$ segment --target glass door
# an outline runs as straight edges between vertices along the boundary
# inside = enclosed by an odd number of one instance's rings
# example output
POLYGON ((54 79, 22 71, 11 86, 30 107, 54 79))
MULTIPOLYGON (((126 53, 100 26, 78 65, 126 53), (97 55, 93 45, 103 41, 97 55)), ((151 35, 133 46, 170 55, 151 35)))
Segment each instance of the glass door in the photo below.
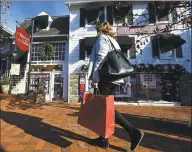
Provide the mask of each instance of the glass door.
POLYGON ((63 74, 54 74, 54 87, 53 96, 53 100, 63 100, 64 99, 63 96, 63 85, 64 79, 63 74))

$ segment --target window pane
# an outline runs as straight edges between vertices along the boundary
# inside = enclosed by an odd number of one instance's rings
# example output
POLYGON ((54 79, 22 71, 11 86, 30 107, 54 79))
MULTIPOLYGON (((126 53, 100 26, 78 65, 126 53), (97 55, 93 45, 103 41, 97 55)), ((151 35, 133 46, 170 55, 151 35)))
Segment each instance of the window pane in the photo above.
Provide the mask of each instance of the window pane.
POLYGON ((113 7, 113 15, 115 23, 128 23, 128 18, 130 12, 132 15, 132 11, 129 10, 133 8, 129 7, 113 7))
POLYGON ((158 21, 169 21, 168 15, 165 16, 160 18, 158 15, 158 21))
POLYGON ((160 50, 162 51, 161 52, 160 57, 163 58, 173 58, 174 56, 174 51, 172 50, 167 51, 165 48, 160 50))
POLYGON ((86 18, 89 25, 95 25, 96 23, 96 21, 98 17, 99 13, 99 9, 96 9, 92 10, 86 10, 86 18))
MULTIPOLYGON (((56 43, 52 44, 55 49, 55 53, 53 57, 52 56, 52 60, 63 60, 65 59, 61 57, 65 54, 65 44, 63 43, 57 43, 55 44, 56 43)), ((32 61, 43 61, 43 58, 41 57, 40 48, 42 44, 34 44, 32 50, 32 61)), ((50 56, 48 55, 51 53, 47 50, 46 52, 45 50, 46 55, 50 56)))

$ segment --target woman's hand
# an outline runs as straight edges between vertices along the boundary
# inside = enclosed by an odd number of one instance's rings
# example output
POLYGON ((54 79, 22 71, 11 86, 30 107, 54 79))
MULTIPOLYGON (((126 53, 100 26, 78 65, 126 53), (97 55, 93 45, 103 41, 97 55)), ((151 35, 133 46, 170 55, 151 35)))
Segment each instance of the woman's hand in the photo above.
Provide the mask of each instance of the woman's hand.
POLYGON ((92 80, 91 87, 94 88, 98 88, 98 83, 93 81, 92 80))

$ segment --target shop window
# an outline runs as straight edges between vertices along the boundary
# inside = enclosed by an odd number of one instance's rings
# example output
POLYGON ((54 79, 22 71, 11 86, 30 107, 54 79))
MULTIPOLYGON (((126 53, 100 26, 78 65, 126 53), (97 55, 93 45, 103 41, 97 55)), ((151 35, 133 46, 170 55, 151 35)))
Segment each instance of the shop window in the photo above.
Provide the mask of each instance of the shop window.
MULTIPOLYGON (((65 60, 65 43, 52 43, 53 46, 55 50, 55 54, 52 58, 53 61, 61 61, 65 60)), ((42 44, 33 44, 32 51, 32 61, 43 61, 43 59, 41 55, 40 50, 42 44)), ((45 53, 47 56, 49 53, 49 52, 46 48, 45 53)))
POLYGON ((36 91, 40 89, 40 87, 45 86, 45 93, 49 94, 49 89, 50 79, 50 75, 48 74, 31 74, 30 81, 30 87, 29 89, 33 91, 36 91))

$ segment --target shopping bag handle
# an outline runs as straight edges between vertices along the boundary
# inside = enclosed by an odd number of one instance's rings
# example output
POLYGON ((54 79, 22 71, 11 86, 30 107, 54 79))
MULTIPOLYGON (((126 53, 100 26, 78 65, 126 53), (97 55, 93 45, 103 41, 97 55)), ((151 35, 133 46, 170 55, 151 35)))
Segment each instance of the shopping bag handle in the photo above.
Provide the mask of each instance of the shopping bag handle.
MULTIPOLYGON (((96 89, 93 94, 97 95, 101 95, 100 92, 99 87, 98 89, 98 84, 97 84, 94 89, 96 89)), ((84 104, 85 104, 85 100, 84 102, 85 98, 84 100, 84 95, 83 93, 83 98, 81 103, 84 104)), ((90 93, 91 93, 91 92, 90 91, 90 93)))
POLYGON ((99 92, 98 83, 95 88, 96 90, 96 95, 100 95, 100 90, 99 92), (98 91, 99 94, 97 94, 98 91))

